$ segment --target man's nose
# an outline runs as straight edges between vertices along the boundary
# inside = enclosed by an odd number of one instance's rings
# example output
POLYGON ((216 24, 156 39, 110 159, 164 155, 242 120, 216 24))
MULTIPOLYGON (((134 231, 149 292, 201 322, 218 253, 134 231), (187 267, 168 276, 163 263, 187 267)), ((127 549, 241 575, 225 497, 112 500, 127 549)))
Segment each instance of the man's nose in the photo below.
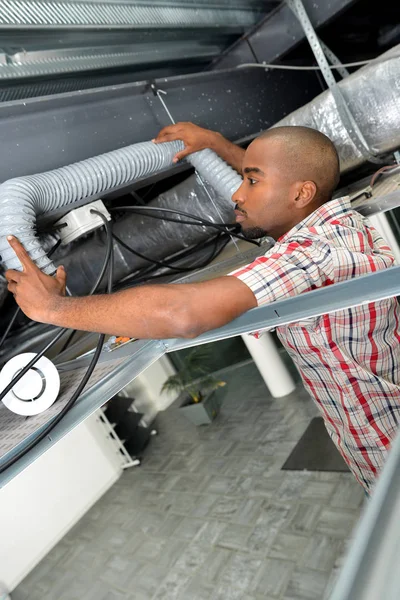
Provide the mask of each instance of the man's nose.
POLYGON ((234 193, 232 196, 232 202, 236 203, 234 204, 239 204, 244 202, 245 201, 244 188, 244 181, 234 193))

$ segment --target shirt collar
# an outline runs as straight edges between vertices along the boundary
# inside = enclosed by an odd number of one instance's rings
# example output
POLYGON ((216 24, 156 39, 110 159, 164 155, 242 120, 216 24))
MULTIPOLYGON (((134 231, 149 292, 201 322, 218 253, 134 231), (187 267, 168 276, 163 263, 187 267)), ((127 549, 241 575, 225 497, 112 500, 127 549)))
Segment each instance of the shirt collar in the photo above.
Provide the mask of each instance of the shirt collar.
POLYGON ((340 198, 332 200, 322 205, 278 239, 277 242, 284 242, 300 229, 320 226, 330 221, 343 215, 343 214, 352 210, 351 204, 349 196, 344 196, 340 198))

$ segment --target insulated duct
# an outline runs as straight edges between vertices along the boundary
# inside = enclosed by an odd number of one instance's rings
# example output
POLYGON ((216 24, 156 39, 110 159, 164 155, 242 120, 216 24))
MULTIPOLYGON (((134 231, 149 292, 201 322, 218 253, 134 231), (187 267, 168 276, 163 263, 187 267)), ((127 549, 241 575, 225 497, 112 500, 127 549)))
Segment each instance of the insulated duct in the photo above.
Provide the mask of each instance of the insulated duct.
MULTIPOLYGON (((187 225, 160 220, 134 213, 117 218, 113 226, 113 231, 122 241, 135 250, 154 259, 165 259, 179 251, 196 245, 218 232, 208 227, 187 225)), ((193 174, 184 181, 163 193, 149 203, 148 206, 181 210, 214 222, 233 222, 233 203, 211 190, 213 204, 210 200, 207 189, 200 183, 197 175, 193 174)), ((59 258, 55 255, 57 264, 63 264, 68 274, 68 285, 73 295, 83 295, 88 293, 99 271, 99 257, 104 255, 105 237, 103 230, 97 230, 94 235, 85 240, 80 240, 70 245, 65 256, 59 258)), ((118 244, 114 242, 114 280, 118 281, 135 271, 149 265, 148 261, 134 255, 118 244)), ((240 176, 236 174, 231 180, 240 182, 240 176)), ((174 214, 174 219, 181 220, 185 218, 174 214)))
MULTIPOLYGON (((394 150, 400 146, 400 44, 343 80, 338 85, 356 122, 373 154, 377 156, 394 150)), ((362 164, 365 159, 361 152, 357 149, 342 122, 331 91, 328 90, 318 96, 309 103, 295 111, 273 126, 300 125, 314 128, 326 134, 334 143, 339 153, 342 172, 346 172, 362 164)))
MULTIPOLYGON (((35 234, 36 216, 74 203, 83 199, 96 197, 113 189, 170 166, 174 155, 183 148, 183 142, 177 141, 161 144, 147 142, 139 143, 48 172, 9 180, 0 186, 0 254, 7 269, 20 269, 21 265, 7 241, 7 235, 13 234, 21 241, 31 257, 44 272, 50 274, 54 272, 55 268, 35 234)), ((228 200, 240 183, 241 177, 209 149, 194 154, 192 159, 200 174, 203 174, 216 190, 228 200)))

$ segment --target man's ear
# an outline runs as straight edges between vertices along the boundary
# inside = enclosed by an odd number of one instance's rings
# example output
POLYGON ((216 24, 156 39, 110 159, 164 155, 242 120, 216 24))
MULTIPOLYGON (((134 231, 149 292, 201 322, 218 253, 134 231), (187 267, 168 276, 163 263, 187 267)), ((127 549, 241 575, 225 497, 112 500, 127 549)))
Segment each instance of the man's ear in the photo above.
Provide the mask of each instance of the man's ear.
POLYGON ((304 208, 314 201, 315 197, 317 193, 317 187, 314 181, 310 181, 299 182, 297 189, 297 195, 294 201, 297 208, 304 208))

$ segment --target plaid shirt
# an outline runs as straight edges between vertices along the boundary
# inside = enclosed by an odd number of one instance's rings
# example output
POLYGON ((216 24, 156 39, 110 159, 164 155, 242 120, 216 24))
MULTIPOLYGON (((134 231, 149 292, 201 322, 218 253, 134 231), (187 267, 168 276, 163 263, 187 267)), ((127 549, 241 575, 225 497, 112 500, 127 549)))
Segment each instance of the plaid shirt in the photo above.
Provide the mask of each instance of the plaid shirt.
MULTIPOLYGON (((299 369, 304 385, 315 401, 323 416, 327 430, 354 475, 365 489, 370 490, 385 461, 390 444, 396 433, 400 419, 400 311, 396 297, 308 319, 277 328, 278 337, 299 369)), ((283 299, 392 266, 394 258, 390 248, 375 229, 358 213, 352 210, 348 196, 326 203, 280 238, 274 247, 251 264, 232 273, 251 288, 257 299, 259 305, 283 299)))

